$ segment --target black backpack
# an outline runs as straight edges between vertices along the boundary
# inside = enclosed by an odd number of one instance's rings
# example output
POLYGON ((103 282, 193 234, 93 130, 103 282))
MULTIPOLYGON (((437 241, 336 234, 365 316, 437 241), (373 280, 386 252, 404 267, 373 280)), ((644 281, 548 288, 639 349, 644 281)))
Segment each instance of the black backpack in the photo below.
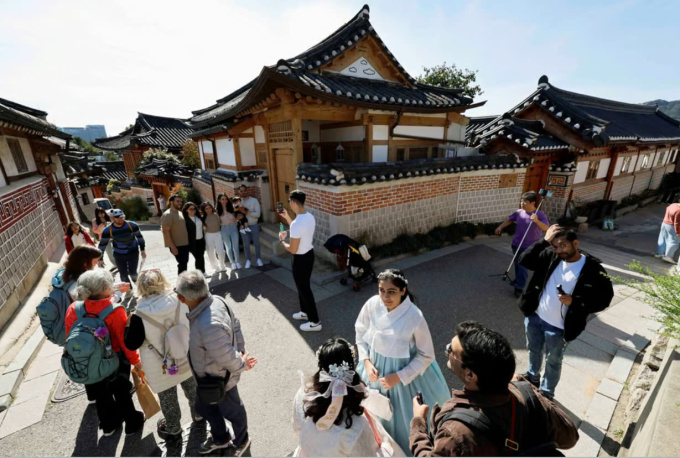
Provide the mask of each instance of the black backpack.
MULTIPOLYGON (((465 408, 456 408, 443 417, 439 425, 452 420, 461 422, 470 428, 490 438, 496 445, 500 456, 533 456, 554 457, 565 456, 557 448, 555 442, 533 442, 526 445, 522 443, 525 421, 534 416, 538 416, 542 410, 539 399, 528 381, 511 382, 518 389, 525 406, 517 402, 517 398, 511 391, 511 408, 510 421, 506 422, 507 426, 498 426, 499 422, 493 420, 481 411, 465 408)), ((530 423, 534 425, 540 425, 540 429, 531 431, 532 436, 537 438, 546 437, 545 422, 543 419, 530 423)))

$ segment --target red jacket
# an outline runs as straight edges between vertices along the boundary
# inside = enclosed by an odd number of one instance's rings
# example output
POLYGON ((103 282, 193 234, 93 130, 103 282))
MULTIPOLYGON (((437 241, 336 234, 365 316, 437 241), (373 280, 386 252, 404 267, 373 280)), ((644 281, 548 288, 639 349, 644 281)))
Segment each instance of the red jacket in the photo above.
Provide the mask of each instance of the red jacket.
MULTIPOLYGON (((139 363, 140 359, 138 351, 132 351, 126 348, 124 342, 124 332, 128 317, 124 307, 121 306, 108 316, 104 320, 108 328, 110 335, 112 350, 116 352, 123 351, 131 364, 135 365, 139 363)), ((86 300, 85 304, 86 312, 94 314, 98 314, 111 304, 110 298, 96 300, 86 300)), ((66 335, 68 336, 71 328, 76 321, 77 317, 75 309, 75 301, 68 308, 65 318, 65 325, 66 335)))
MULTIPOLYGON (((67 254, 70 254, 74 247, 70 236, 66 235, 64 238, 67 254)), ((82 234, 83 233, 85 240, 89 245, 95 246, 91 238, 87 232, 83 230, 82 234)))

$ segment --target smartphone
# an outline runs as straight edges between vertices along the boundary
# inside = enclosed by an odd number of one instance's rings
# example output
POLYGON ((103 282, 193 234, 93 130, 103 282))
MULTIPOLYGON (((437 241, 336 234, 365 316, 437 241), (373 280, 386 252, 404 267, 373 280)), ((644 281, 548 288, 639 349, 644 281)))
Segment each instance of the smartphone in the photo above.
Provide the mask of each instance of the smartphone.
POLYGON ((561 284, 558 284, 556 288, 559 294, 562 295, 566 295, 566 293, 563 289, 561 284))
POLYGON ((282 214, 284 210, 283 203, 281 202, 277 202, 277 209, 279 214, 282 214))
POLYGON ((418 391, 417 394, 417 400, 420 405, 423 405, 424 403, 423 396, 421 391, 418 391))

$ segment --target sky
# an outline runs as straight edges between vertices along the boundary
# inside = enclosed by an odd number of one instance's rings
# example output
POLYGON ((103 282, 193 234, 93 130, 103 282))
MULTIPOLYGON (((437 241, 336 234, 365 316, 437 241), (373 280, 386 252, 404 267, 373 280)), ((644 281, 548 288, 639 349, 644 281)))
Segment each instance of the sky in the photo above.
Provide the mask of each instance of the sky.
MULTIPOLYGON (((104 123, 108 135, 115 135, 134 122, 138 112, 188 119, 192 111, 206 107, 253 79, 265 65, 274 65, 280 58, 291 58, 319 42, 360 11, 365 1, 319 1, 145 0, 60 0, 0 0, 0 97, 49 112, 48 120, 62 128, 104 123)), ((371 24, 409 74, 419 76, 424 68, 445 62, 476 71, 484 93, 474 101, 488 101, 485 106, 465 112, 468 117, 506 112, 534 90, 541 75, 546 74, 555 87, 636 104, 653 99, 680 100, 680 62, 678 58, 680 2, 647 0, 597 1, 465 1, 461 0, 421 1, 388 0, 370 2, 371 24)))

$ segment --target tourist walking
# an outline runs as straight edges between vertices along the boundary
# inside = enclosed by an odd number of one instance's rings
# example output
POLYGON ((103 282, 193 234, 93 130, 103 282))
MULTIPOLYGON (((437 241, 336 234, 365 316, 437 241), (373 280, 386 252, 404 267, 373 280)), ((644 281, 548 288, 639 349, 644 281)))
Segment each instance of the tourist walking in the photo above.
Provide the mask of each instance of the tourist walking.
POLYGON ((207 282, 201 272, 193 270, 183 273, 178 277, 176 289, 179 300, 189 307, 190 336, 189 359, 197 384, 196 412, 210 423, 211 436, 200 446, 199 453, 206 454, 220 448, 231 448, 229 456, 241 456, 250 444, 248 431, 246 410, 240 398, 237 386, 242 372, 252 369, 257 363, 256 359, 245 353, 245 343, 239 322, 224 299, 210 294, 207 282), (224 419, 231 423, 234 434, 232 439, 224 419), (216 383, 224 389, 216 393, 214 388, 216 383))
POLYGON ((298 446, 293 456, 344 456, 361 457, 380 456, 381 448, 378 439, 394 451, 390 456, 405 456, 404 452, 386 431, 378 419, 363 408, 369 392, 355 371, 355 354, 349 342, 341 338, 334 338, 326 341, 317 351, 317 370, 311 378, 302 380, 302 385, 295 396, 293 426, 298 438, 298 446))
POLYGON ((500 235, 502 230, 506 227, 512 224, 516 224, 515 232, 511 243, 512 251, 517 254, 514 259, 515 280, 510 283, 514 288, 514 293, 516 297, 520 296, 524 290, 529 275, 527 269, 520 264, 519 260, 523 252, 529 247, 541 239, 543 234, 549 227, 549 222, 547 216, 541 211, 537 211, 536 205, 537 195, 534 191, 525 192, 521 197, 520 208, 509 216, 507 220, 497 227, 495 231, 496 235, 500 235))
POLYGON ((420 404, 416 397, 412 401, 414 414, 411 423, 410 450, 415 457, 444 456, 556 456, 556 448, 569 449, 575 445, 579 437, 577 429, 567 414, 520 376, 513 377, 515 369, 515 356, 507 339, 498 333, 472 321, 458 324, 454 337, 446 347, 447 367, 463 382, 463 390, 454 390, 451 399, 440 405, 434 406, 429 430, 427 420, 429 408, 427 404, 420 404))
POLYGON ((187 202, 184 206, 182 211, 186 225, 189 243, 189 250, 195 260, 195 269, 200 270, 205 276, 205 261, 206 241, 204 235, 204 224, 200 214, 198 206, 192 202, 187 202))
POLYGON ((94 399, 99 420, 99 425, 105 436, 111 436, 125 421, 125 434, 131 434, 141 430, 145 420, 144 414, 136 410, 131 395, 130 370, 132 365, 140 372, 142 368, 138 352, 129 350, 124 343, 124 331, 127 320, 127 315, 124 308, 120 306, 113 308, 111 298, 114 292, 113 275, 104 269, 95 269, 83 273, 78 280, 76 294, 82 302, 74 302, 68 309, 65 319, 66 335, 70 334, 71 329, 83 314, 102 316, 107 329, 106 336, 110 337, 111 350, 117 353, 119 362, 117 371, 108 378, 98 382, 84 385, 89 397, 94 399), (76 313, 79 307, 84 307, 81 313, 76 313))
POLYGON ((160 270, 154 269, 141 272, 136 285, 136 293, 139 298, 135 311, 130 317, 125 333, 125 344, 128 349, 135 350, 139 349, 140 357, 149 386, 159 397, 160 405, 164 418, 158 421, 157 429, 160 435, 177 436, 182 434, 181 419, 181 411, 178 399, 177 385, 180 385, 189 403, 192 420, 197 422, 201 417, 195 412, 196 383, 192 376, 189 363, 186 355, 189 348, 189 321, 187 317, 188 308, 178 300, 166 278, 160 270))
POLYGON ((680 203, 675 202, 669 205, 666 209, 659 235, 657 245, 657 250, 654 255, 656 257, 673 264, 675 263, 674 256, 680 244, 680 203))
POLYGON ((231 269, 239 269, 242 267, 239 262, 239 237, 233 204, 226 194, 218 194, 217 212, 220 220, 222 238, 226 246, 226 253, 231 264, 231 269))
MULTIPOLYGON (((103 232, 107 226, 111 223, 111 219, 105 210, 101 208, 96 208, 94 214, 95 212, 95 216, 92 222, 92 231, 95 236, 95 242, 98 244, 101 240, 103 232)), ((111 270, 116 269, 115 261, 113 254, 113 244, 109 244, 106 249, 106 255, 108 260, 111 264, 111 270)), ((103 260, 102 263, 103 266, 103 260)))
POLYGON ((167 247, 175 258, 177 262, 178 274, 187 270, 190 251, 189 241, 189 237, 184 216, 181 210, 183 201, 179 194, 173 194, 169 199, 170 207, 163 213, 160 223, 163 234, 165 247, 167 247))
POLYGON ((221 272, 226 270, 226 257, 221 230, 220 218, 217 214, 211 202, 204 202, 201 206, 201 210, 204 215, 204 221, 206 249, 208 254, 208 258, 212 268, 214 271, 221 272))
POLYGON ((589 314, 599 312, 608 307, 614 295, 612 283, 598 259, 579 251, 579 243, 576 233, 572 230, 566 230, 557 225, 553 225, 548 229, 543 240, 537 242, 524 252, 520 261, 523 266, 534 273, 527 289, 520 301, 520 308, 525 316, 525 324, 527 348, 529 352, 529 367, 525 376, 548 397, 553 399, 560 377, 564 351, 567 343, 577 338, 585 328, 589 314), (540 375, 545 347, 545 369, 542 382, 540 375))
POLYGON ((64 238, 65 245, 67 253, 71 253, 72 250, 77 247, 86 245, 95 246, 91 238, 87 232, 79 223, 74 221, 69 223, 64 238))
POLYGON ((413 416, 413 397, 421 392, 425 403, 431 406, 438 402, 441 406, 451 395, 441 371, 436 361, 432 339, 428 326, 422 313, 416 305, 403 272, 396 269, 388 269, 378 276, 378 294, 367 301, 361 310, 355 324, 356 340, 359 356, 357 370, 364 382, 390 398, 394 409, 394 415, 390 421, 382 420, 383 425, 388 433, 393 437, 403 450, 409 450, 409 439, 410 423, 413 416))
POLYGON ((99 250, 104 253, 110 240, 112 243, 115 262, 120 274, 121 281, 128 283, 137 279, 137 274, 140 252, 143 259, 146 259, 145 246, 145 241, 139 228, 135 222, 125 221, 125 215, 121 209, 115 209, 110 212, 113 222, 103 231, 99 246, 99 250))
POLYGON ((249 195, 249 191, 247 186, 243 184, 239 186, 239 195, 241 199, 241 204, 237 211, 246 215, 249 231, 243 231, 242 236, 246 260, 245 269, 250 268, 251 264, 250 242, 252 241, 255 248, 256 260, 257 266, 262 267, 263 263, 261 260, 261 249, 259 237, 260 228, 259 223, 259 218, 261 214, 261 207, 259 201, 254 197, 249 195))
POLYGON ((289 253, 293 254, 292 263, 292 272, 298 292, 301 311, 294 314, 292 318, 306 322, 300 325, 301 331, 322 331, 322 326, 318 314, 314 296, 311 287, 311 278, 315 257, 313 247, 313 239, 315 228, 315 217, 306 211, 304 205, 306 198, 305 192, 298 190, 294 190, 289 195, 289 202, 292 209, 296 214, 296 218, 292 221, 285 208, 281 214, 290 227, 290 240, 288 244, 285 240, 288 234, 284 231, 279 234, 280 242, 289 253))

